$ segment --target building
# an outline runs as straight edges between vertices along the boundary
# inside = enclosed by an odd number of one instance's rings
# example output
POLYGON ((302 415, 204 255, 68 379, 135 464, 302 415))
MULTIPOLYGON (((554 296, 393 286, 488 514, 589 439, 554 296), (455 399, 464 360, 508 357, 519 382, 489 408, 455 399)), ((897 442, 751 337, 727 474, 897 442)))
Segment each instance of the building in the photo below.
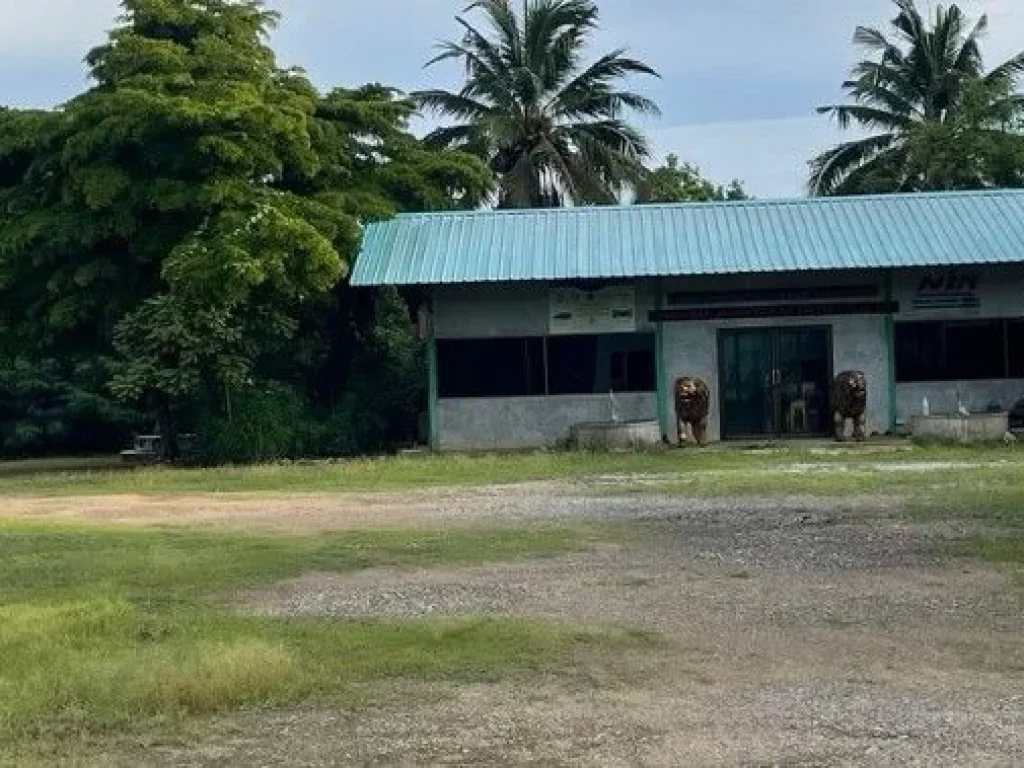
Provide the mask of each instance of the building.
POLYGON ((702 377, 712 389, 711 439, 825 435, 829 430, 828 389, 833 374, 848 369, 864 370, 869 380, 869 430, 890 433, 928 402, 933 413, 1010 407, 1024 396, 1024 191, 975 192, 695 204, 405 215, 369 227, 351 282, 361 286, 421 286, 428 297, 423 324, 429 345, 431 443, 441 450, 526 448, 558 443, 575 423, 610 420, 613 405, 620 420, 659 420, 664 435, 674 437, 670 386, 681 374, 702 377))

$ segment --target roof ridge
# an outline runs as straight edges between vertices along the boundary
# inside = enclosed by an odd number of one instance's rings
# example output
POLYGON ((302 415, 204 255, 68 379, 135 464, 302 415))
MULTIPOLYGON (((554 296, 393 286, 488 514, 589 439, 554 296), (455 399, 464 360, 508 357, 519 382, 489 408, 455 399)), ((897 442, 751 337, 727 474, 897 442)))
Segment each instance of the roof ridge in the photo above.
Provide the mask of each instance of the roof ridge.
POLYGON ((398 213, 395 218, 407 219, 441 217, 509 217, 544 214, 561 215, 676 209, 766 207, 848 205, 862 202, 922 199, 973 198, 1009 195, 1013 196, 1024 195, 1024 189, 1006 188, 989 188, 977 190, 953 190, 900 193, 883 193, 859 195, 808 197, 754 198, 743 200, 708 201, 692 201, 669 203, 622 204, 510 209, 484 209, 408 212, 398 213))

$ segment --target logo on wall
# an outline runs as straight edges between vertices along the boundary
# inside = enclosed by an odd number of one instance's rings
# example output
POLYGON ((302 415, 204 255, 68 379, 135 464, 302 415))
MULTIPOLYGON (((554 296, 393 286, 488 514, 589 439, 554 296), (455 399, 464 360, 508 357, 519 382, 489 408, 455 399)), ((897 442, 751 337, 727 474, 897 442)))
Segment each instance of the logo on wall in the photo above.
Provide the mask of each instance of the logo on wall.
POLYGON ((981 279, 979 273, 950 270, 946 272, 930 273, 922 277, 917 286, 912 305, 913 311, 946 311, 951 310, 971 312, 980 311, 981 305, 979 290, 981 279))
POLYGON ((553 335, 600 333, 627 333, 636 331, 636 294, 633 286, 613 287, 590 291, 573 288, 555 289, 550 292, 550 305, 549 332, 553 335))

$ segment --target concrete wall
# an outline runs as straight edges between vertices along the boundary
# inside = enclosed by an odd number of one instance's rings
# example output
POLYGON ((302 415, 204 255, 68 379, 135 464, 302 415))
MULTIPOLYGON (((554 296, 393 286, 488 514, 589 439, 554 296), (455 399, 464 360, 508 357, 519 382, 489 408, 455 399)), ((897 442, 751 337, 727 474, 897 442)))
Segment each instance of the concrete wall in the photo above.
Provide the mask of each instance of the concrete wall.
MULTIPOLYGON (((982 318, 1024 317, 1024 269, 1018 266, 988 267, 928 270, 905 270, 897 272, 894 279, 894 296, 900 303, 901 311, 895 316, 896 322, 982 318), (921 280, 925 275, 940 276, 968 276, 976 280, 977 307, 969 308, 949 308, 927 309, 915 308, 914 301, 918 296, 921 280)), ((993 402, 1007 410, 1024 396, 1024 380, 979 380, 969 381, 906 383, 897 384, 897 420, 909 424, 910 416, 921 413, 922 399, 927 396, 931 412, 935 414, 955 412, 958 394, 962 403, 972 411, 983 411, 993 402)))
MULTIPOLYGON (((870 431, 883 432, 890 428, 888 360, 882 316, 839 316, 831 317, 716 321, 712 323, 667 323, 664 327, 665 388, 670 392, 672 380, 683 374, 704 377, 712 389, 711 439, 721 439, 718 381, 718 330, 734 328, 813 325, 828 325, 832 330, 834 372, 849 369, 865 371, 870 385, 868 417, 870 431)), ((566 438, 573 423, 609 419, 608 399, 604 395, 541 398, 444 400, 439 407, 442 449, 509 449, 549 445, 566 438)), ((442 339, 547 335, 549 318, 549 285, 538 283, 445 287, 434 291, 435 334, 442 339)), ((1024 268, 996 267, 971 271, 978 281, 979 305, 972 309, 920 309, 913 305, 926 270, 905 270, 894 274, 894 297, 902 305, 897 321, 978 317, 1024 317, 1024 268)), ((1024 395, 1024 380, 897 384, 897 420, 904 422, 920 410, 921 398, 928 395, 933 413, 955 410, 958 389, 965 404, 973 410, 982 410, 993 400, 1008 409, 1024 395)), ((812 275, 763 275, 665 280, 664 292, 771 288, 791 286, 876 284, 882 299, 883 278, 879 272, 849 272, 812 275)), ((656 398, 650 394, 617 396, 622 420, 656 419, 656 398)), ((654 281, 638 282, 638 331, 653 331, 646 314, 655 306, 654 281)))
MULTIPOLYGON (((439 434, 441 450, 510 450, 550 446, 568 438, 571 426, 579 423, 610 420, 611 412, 608 396, 603 394, 542 397, 442 399, 439 404, 439 434)), ((548 336, 550 313, 548 284, 497 284, 437 288, 433 294, 435 336, 440 339, 548 336)), ((617 411, 622 422, 657 419, 656 397, 651 393, 616 394, 617 411)), ((648 312, 655 307, 652 283, 644 283, 637 286, 637 331, 650 333, 654 330, 648 319, 648 312)))
MULTIPOLYGON (((435 336, 440 339, 548 336, 550 315, 549 294, 550 286, 543 284, 513 284, 454 286, 438 288, 433 292, 435 336)), ((637 287, 637 332, 652 332, 653 328, 648 319, 648 314, 654 307, 654 292, 652 283, 640 283, 637 287)))
POLYGON ((761 321, 731 320, 708 323, 666 323, 664 328, 666 391, 670 392, 673 381, 679 376, 692 375, 704 379, 712 389, 712 403, 709 436, 713 441, 721 439, 721 411, 719 388, 718 333, 720 329, 771 327, 789 327, 805 325, 826 325, 832 328, 834 373, 844 370, 860 370, 865 372, 869 381, 868 430, 883 433, 889 429, 888 367, 883 318, 870 316, 838 316, 806 319, 777 319, 761 321))
MULTIPOLYGON (((568 396, 507 398, 453 399, 440 400, 440 450, 510 450, 551 446, 569 437, 570 427, 579 423, 609 421, 611 417, 611 406, 607 395, 574 395, 568 396)), ((656 420, 656 397, 650 393, 622 394, 615 395, 619 421, 656 420)))
POLYGON ((897 385, 897 419, 902 423, 909 423, 910 417, 922 413, 922 399, 928 397, 930 413, 935 414, 955 413, 957 407, 958 392, 962 403, 972 412, 985 411, 990 403, 995 402, 1004 410, 1010 410, 1018 400, 1024 398, 1024 380, 982 380, 978 381, 906 383, 897 385))
POLYGON ((893 298, 900 303, 900 312, 894 317, 898 321, 956 319, 1012 317, 1024 317, 1024 268, 1011 266, 927 270, 899 270, 893 276, 893 298), (976 282, 977 307, 973 309, 943 308, 922 309, 914 306, 921 280, 925 275, 940 278, 945 276, 973 278, 976 282))

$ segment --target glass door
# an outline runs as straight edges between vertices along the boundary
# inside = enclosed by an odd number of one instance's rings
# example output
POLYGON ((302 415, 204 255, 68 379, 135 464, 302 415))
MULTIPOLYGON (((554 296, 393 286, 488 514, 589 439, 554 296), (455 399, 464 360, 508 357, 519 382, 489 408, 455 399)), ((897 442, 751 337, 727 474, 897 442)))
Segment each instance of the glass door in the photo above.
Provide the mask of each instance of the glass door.
POLYGON ((779 435, 793 437, 826 435, 830 430, 829 407, 828 403, 831 368, 830 329, 826 327, 799 327, 777 329, 776 359, 778 412, 779 435))
POLYGON ((761 437, 777 434, 773 379, 774 361, 774 334, 772 329, 750 329, 722 332, 720 339, 720 365, 723 438, 761 437))
POLYGON ((830 430, 828 396, 831 373, 831 337, 829 327, 794 327, 790 328, 763 328, 722 331, 720 335, 720 366, 723 439, 763 437, 825 436, 830 430))

